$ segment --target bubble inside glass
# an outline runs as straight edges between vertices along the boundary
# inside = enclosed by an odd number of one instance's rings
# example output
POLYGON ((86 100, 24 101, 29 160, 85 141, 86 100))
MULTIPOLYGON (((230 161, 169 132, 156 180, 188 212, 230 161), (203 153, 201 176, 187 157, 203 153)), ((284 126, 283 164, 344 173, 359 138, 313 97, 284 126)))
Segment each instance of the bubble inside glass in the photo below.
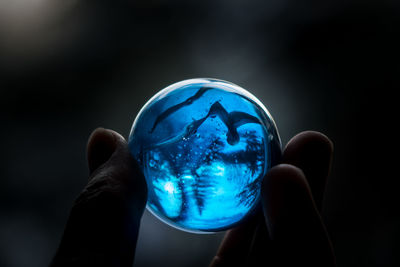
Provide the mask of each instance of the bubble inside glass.
POLYGON ((213 79, 191 79, 176 83, 162 90, 149 100, 136 117, 129 138, 129 146, 132 154, 142 169, 148 185, 148 197, 147 208, 157 217, 168 224, 179 229, 191 232, 213 232, 227 229, 237 224, 252 212, 259 202, 261 181, 264 175, 279 158, 281 146, 276 127, 269 113, 259 100, 242 88, 229 82, 213 79))

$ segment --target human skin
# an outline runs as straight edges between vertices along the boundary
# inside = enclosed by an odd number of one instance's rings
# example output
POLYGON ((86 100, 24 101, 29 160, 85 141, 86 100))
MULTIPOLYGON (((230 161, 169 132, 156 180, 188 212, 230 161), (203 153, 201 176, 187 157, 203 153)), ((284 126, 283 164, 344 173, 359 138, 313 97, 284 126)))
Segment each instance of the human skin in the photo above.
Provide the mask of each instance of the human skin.
MULTIPOLYGON (((320 215, 324 191, 332 160, 333 146, 329 138, 319 132, 307 131, 298 134, 290 140, 283 151, 282 163, 272 168, 263 179, 261 204, 262 208, 251 218, 241 225, 228 231, 211 263, 211 267, 231 266, 335 266, 335 260, 332 245, 320 215)), ((124 267, 133 265, 136 245, 140 224, 147 198, 147 188, 145 179, 138 165, 131 155, 126 141, 118 132, 98 127, 91 135, 88 141, 87 152, 89 171, 89 182, 73 204, 59 247, 50 267, 77 266, 124 267)))

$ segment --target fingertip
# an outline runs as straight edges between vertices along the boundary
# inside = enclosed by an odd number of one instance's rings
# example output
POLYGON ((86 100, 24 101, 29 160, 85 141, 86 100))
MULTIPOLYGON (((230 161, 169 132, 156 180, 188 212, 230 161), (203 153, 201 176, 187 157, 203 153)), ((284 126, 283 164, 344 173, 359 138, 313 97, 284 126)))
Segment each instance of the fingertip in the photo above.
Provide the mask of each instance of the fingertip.
POLYGON ((68 262, 72 259, 76 260, 76 265, 84 266, 87 261, 95 258, 107 265, 118 262, 124 262, 124 266, 132 265, 137 238, 141 219, 147 198, 147 188, 144 176, 139 166, 130 153, 127 142, 121 135, 114 131, 102 128, 98 128, 90 135, 87 146, 87 152, 90 174, 89 182, 75 201, 70 214, 58 252, 53 262, 68 262))
POLYGON ((88 161, 89 173, 91 174, 98 168, 109 160, 112 155, 117 149, 120 146, 126 144, 125 139, 118 133, 112 130, 99 127, 92 132, 88 140, 87 147, 87 157, 88 161))
POLYGON ((265 177, 262 184, 262 201, 266 222, 271 239, 274 239, 275 227, 281 220, 285 220, 289 216, 294 216, 298 215, 298 207, 308 202, 313 203, 313 201, 310 188, 303 172, 300 168, 289 164, 281 164, 272 168, 265 177))
POLYGON ((90 174, 109 159, 116 148, 116 139, 114 135, 109 131, 103 128, 96 128, 91 134, 88 141, 87 146, 87 155, 89 171, 90 174))
POLYGON ((89 187, 97 187, 101 185, 102 190, 108 190, 107 186, 103 188, 103 185, 118 184, 121 189, 134 193, 137 203, 143 203, 138 206, 142 207, 147 199, 147 187, 144 176, 138 163, 132 156, 125 138, 117 132, 109 129, 98 128, 93 131, 88 140, 87 151, 89 170, 89 187))
POLYGON ((305 179, 303 171, 299 168, 293 165, 285 163, 283 163, 275 166, 270 169, 265 176, 262 182, 262 189, 265 190, 269 190, 271 182, 272 183, 276 184, 281 184, 285 183, 290 180, 295 181, 305 179), (297 177, 302 177, 300 178, 297 177))
POLYGON ((321 209, 323 200, 326 183, 331 167, 334 147, 333 142, 325 135, 319 132, 311 131, 307 131, 300 133, 291 139, 286 146, 283 155, 283 162, 289 164, 293 165, 299 168, 303 171, 311 189, 314 198, 318 208, 321 209))
POLYGON ((284 152, 284 160, 290 160, 296 157, 298 151, 303 151, 306 146, 308 151, 311 153, 315 153, 316 151, 330 157, 334 150, 334 145, 332 141, 324 134, 320 132, 314 131, 305 131, 296 135, 289 141, 285 147, 284 152))
POLYGON ((109 129, 104 129, 111 133, 114 137, 118 145, 119 144, 126 144, 127 142, 123 136, 119 133, 113 130, 109 129))
POLYGON ((147 195, 147 188, 144 176, 138 163, 131 155, 127 142, 123 136, 117 132, 109 129, 97 128, 92 133, 89 138, 87 146, 87 153, 89 169, 89 180, 91 185, 96 180, 102 180, 105 176, 108 179, 114 180, 127 188, 133 187, 137 189, 138 192, 144 192, 144 195, 147 195), (133 180, 132 177, 136 177, 133 180))
POLYGON ((273 194, 283 193, 287 186, 293 186, 295 185, 302 188, 308 192, 310 191, 309 186, 308 188, 308 183, 302 170, 294 165, 284 163, 275 166, 269 170, 263 180, 262 185, 262 192, 263 196, 270 196, 273 194))
POLYGON ((267 174, 262 185, 262 201, 267 228, 271 239, 276 247, 285 255, 291 255, 291 258, 281 258, 278 254, 278 260, 283 261, 282 266, 293 266, 294 263, 303 263, 299 265, 314 266, 333 266, 335 261, 331 243, 328 235, 317 208, 314 200, 307 180, 302 170, 295 166, 288 164, 280 164, 270 170, 267 174))

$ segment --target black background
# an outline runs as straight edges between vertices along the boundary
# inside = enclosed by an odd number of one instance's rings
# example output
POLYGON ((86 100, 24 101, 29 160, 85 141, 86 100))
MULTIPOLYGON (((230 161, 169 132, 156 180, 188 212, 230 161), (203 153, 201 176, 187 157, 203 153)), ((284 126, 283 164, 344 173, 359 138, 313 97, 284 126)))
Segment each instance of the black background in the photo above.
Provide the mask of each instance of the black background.
MULTIPOLYGON (((156 92, 170 84, 187 78, 210 77, 227 80, 246 88, 263 102, 275 119, 284 144, 295 134, 304 130, 318 130, 329 136, 334 142, 335 150, 332 173, 328 182, 323 214, 336 251, 338 266, 400 266, 400 217, 396 192, 398 173, 392 170, 397 161, 396 96, 400 71, 399 58, 400 9, 396 1, 296 1, 292 0, 254 1, 235 0, 203 1, 121 1, 102 0, 40 1, 5 0, 0 3, 0 95, 1 139, 0 167, 0 266, 46 266, 56 250, 71 204, 86 182, 87 172, 85 149, 87 139, 93 129, 100 126, 113 129, 127 137, 132 123, 141 106, 156 92)), ((180 232, 161 223, 146 212, 144 216, 137 249, 136 266, 207 266, 224 234, 198 235, 180 232)))

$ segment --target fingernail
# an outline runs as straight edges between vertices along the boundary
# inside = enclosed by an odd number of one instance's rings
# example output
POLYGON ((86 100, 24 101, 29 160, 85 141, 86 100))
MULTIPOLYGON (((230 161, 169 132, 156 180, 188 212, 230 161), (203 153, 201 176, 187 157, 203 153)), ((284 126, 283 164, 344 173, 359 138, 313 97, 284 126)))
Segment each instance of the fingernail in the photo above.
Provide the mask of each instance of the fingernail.
POLYGON ((102 128, 98 128, 93 131, 89 138, 87 146, 87 153, 89 169, 89 173, 91 174, 100 166, 107 162, 108 160, 114 152, 117 146, 116 139, 112 131, 102 128))

